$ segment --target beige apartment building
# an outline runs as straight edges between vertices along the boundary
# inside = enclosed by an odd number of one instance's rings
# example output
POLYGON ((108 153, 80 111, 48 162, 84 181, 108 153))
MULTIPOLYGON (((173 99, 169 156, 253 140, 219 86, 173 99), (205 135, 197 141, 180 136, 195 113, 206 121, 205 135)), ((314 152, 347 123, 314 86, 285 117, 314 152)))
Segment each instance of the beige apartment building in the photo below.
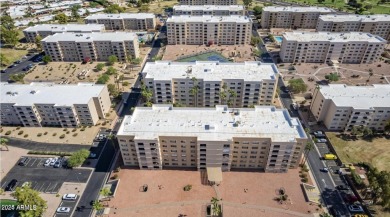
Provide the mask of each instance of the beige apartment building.
POLYGON ((53 61, 84 61, 87 59, 91 61, 107 61, 109 56, 116 55, 119 61, 127 61, 129 57, 138 58, 140 54, 138 38, 135 33, 123 32, 106 32, 104 33, 59 33, 47 37, 41 41, 42 47, 46 54, 50 56, 53 61))
POLYGON ((182 5, 237 5, 237 0, 179 0, 179 4, 182 5))
POLYGON ((377 15, 322 15, 319 17, 316 29, 318 31, 341 32, 365 32, 370 33, 374 35, 377 35, 385 39, 390 40, 390 15, 379 14, 377 15))
POLYGON ((156 19, 154 13, 121 13, 119 14, 93 14, 85 18, 85 23, 90 24, 103 24, 107 30, 141 30, 156 29, 156 19))
POLYGON ((1 102, 0 106, 1 116, 1 126, 9 125, 14 126, 37 127, 64 127, 91 126, 95 125, 99 119, 105 118, 110 109, 111 103, 108 90, 106 85, 102 85, 91 83, 81 83, 69 85, 62 85, 51 83, 10 84, 6 83, 0 83, 1 95, 1 102))
POLYGON ((307 139, 304 129, 297 118, 291 118, 287 110, 264 106, 255 106, 255 108, 229 108, 225 105, 218 105, 214 108, 192 108, 174 107, 170 105, 159 105, 155 104, 151 107, 137 107, 131 116, 125 116, 117 135, 122 156, 125 166, 137 166, 141 169, 188 168, 206 169, 211 168, 219 168, 223 171, 229 171, 233 169, 250 169, 269 172, 286 172, 290 169, 298 167, 307 139))
POLYGON ((166 22, 167 28, 167 34, 168 44, 173 45, 185 44, 190 45, 214 44, 219 45, 240 45, 249 44, 252 32, 252 20, 245 16, 234 15, 228 16, 213 16, 207 15, 199 16, 182 15, 178 16, 173 16, 168 18, 166 22))
POLYGON ((280 56, 283 62, 290 63, 359 63, 374 63, 378 60, 386 45, 387 41, 380 37, 367 33, 354 32, 346 33, 316 32, 301 32, 295 31, 293 32, 287 32, 283 34, 283 39, 280 51, 280 56))
POLYGON ((35 43, 35 38, 39 35, 42 39, 50 35, 57 33, 67 32, 80 33, 105 32, 105 28, 104 25, 100 24, 40 24, 30 27, 26 28, 23 32, 27 42, 34 43, 35 43))
POLYGON ((142 72, 143 84, 153 92, 153 102, 159 104, 168 104, 170 103, 192 107, 213 107, 217 105, 226 104, 232 107, 252 107, 255 105, 272 105, 277 87, 277 82, 279 75, 278 69, 274 64, 258 62, 230 63, 223 63, 211 61, 181 62, 158 61, 156 62, 147 62, 142 72))
POLYGON ((383 131, 386 124, 390 119, 390 85, 384 85, 376 84, 372 86, 348 86, 344 84, 330 84, 325 86, 321 86, 313 92, 313 100, 310 108, 316 120, 324 123, 329 130, 340 131, 350 131, 353 126, 365 126, 379 131, 383 131))
POLYGON ((315 29, 317 24, 318 18, 320 15, 334 13, 334 10, 328 8, 322 7, 298 7, 276 6, 269 6, 263 8, 261 20, 261 27, 265 29, 276 28, 280 28, 295 29, 299 28, 306 29, 315 29))
POLYGON ((200 16, 205 15, 220 16, 241 15, 245 15, 245 13, 244 6, 240 5, 175 5, 173 8, 173 15, 185 15, 200 16))

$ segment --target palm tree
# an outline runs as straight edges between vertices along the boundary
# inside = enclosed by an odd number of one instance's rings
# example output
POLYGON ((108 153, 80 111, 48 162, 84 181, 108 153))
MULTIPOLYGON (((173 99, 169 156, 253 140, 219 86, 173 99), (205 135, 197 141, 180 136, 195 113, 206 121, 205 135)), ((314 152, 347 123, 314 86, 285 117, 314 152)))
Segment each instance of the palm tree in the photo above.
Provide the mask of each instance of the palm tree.
POLYGON ((146 106, 151 107, 152 103, 153 94, 152 90, 150 90, 145 86, 147 85, 142 84, 141 87, 141 95, 146 102, 146 106))
POLYGON ((230 101, 231 103, 232 104, 228 106, 230 106, 235 107, 237 94, 234 90, 230 89, 229 89, 228 93, 229 91, 229 101, 232 96, 233 100, 234 101, 230 101))
POLYGON ((104 208, 100 201, 94 201, 92 205, 92 209, 97 211, 97 212, 103 209, 104 209, 104 208))
POLYGON ((305 151, 304 156, 304 160, 302 164, 304 165, 306 163, 308 156, 309 153, 312 149, 313 151, 314 146, 313 142, 311 140, 307 142, 305 147, 304 150, 305 151))
POLYGON ((194 99, 194 107, 197 107, 198 105, 198 94, 200 87, 198 85, 197 79, 194 77, 191 78, 191 79, 193 82, 193 86, 190 90, 190 94, 193 95, 194 99))
POLYGON ((221 104, 224 104, 225 101, 227 96, 226 93, 227 92, 221 91, 219 94, 219 95, 221 99, 221 104))
POLYGON ((213 207, 212 211, 212 215, 215 216, 219 216, 221 212, 220 206, 219 203, 219 199, 215 197, 212 197, 211 202, 213 207))
POLYGON ((2 149, 3 145, 7 150, 5 151, 9 151, 8 145, 7 144, 9 140, 5 138, 0 138, 0 144, 2 149))

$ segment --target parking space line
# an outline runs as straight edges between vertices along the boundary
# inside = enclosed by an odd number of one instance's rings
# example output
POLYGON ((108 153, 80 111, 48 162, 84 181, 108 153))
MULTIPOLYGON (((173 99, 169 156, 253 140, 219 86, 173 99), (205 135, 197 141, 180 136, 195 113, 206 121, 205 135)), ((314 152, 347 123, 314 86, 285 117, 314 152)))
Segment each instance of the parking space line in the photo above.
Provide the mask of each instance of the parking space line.
POLYGON ((41 187, 40 187, 38 191, 43 192, 44 188, 44 187, 46 183, 43 183, 41 187))
POLYGON ((49 182, 49 185, 45 188, 44 192, 47 193, 48 193, 48 189, 50 188, 51 184, 51 182, 49 182))

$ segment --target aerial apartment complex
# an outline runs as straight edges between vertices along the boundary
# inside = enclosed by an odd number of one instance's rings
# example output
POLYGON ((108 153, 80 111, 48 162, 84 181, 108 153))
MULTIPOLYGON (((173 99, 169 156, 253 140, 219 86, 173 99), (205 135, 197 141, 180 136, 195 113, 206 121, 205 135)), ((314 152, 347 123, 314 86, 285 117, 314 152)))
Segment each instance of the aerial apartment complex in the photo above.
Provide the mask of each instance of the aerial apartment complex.
POLYGON ((188 15, 197 16, 208 15, 219 16, 240 15, 245 15, 244 12, 244 6, 240 5, 193 5, 195 6, 187 5, 175 5, 173 8, 173 15, 188 15))
POLYGON ((376 84, 372 86, 348 86, 344 84, 330 84, 326 86, 321 86, 313 92, 313 100, 310 108, 317 121, 322 121, 329 130, 346 131, 350 131, 353 126, 364 126, 375 129, 379 131, 383 131, 387 121, 390 121, 390 85, 384 85, 376 84))
POLYGON ((156 29, 156 19, 154 13, 121 13, 119 14, 94 14, 89 16, 85 18, 85 23, 90 24, 104 24, 107 30, 141 30, 156 29))
POLYGON ((172 103, 192 107, 213 107, 216 105, 226 104, 233 107, 251 107, 255 105, 271 105, 274 99, 279 74, 275 64, 256 62, 232 63, 223 63, 210 61, 200 62, 180 62, 159 61, 155 62, 147 62, 142 72, 143 83, 153 92, 153 99, 154 103, 163 104, 172 103))
POLYGON ((37 36, 39 35, 42 39, 50 35, 57 33, 69 32, 78 33, 104 32, 106 30, 105 29, 104 25, 100 24, 47 24, 41 24, 26 28, 23 32, 27 42, 34 43, 37 36))
POLYGON ((179 0, 179 4, 182 5, 237 5, 237 0, 179 0))
POLYGON ((105 118, 106 114, 110 110, 111 103, 108 90, 106 85, 102 85, 91 83, 81 83, 73 85, 62 85, 51 83, 10 84, 6 83, 0 83, 1 97, 0 112, 1 110, 1 125, 12 125, 30 127, 41 127, 45 126, 49 127, 64 127, 91 126, 95 125, 100 118, 105 118))
POLYGON ((377 15, 321 15, 318 20, 318 23, 316 29, 318 31, 341 32, 365 32, 370 33, 374 35, 377 35, 385 39, 390 40, 390 15, 383 15, 379 14, 377 15))
POLYGON ((178 16, 173 16, 167 19, 166 23, 167 27, 167 34, 168 44, 173 45, 177 44, 198 45, 206 44, 211 45, 211 44, 222 45, 236 45, 249 44, 252 32, 252 20, 245 16, 234 15, 228 16, 215 16, 207 15, 199 16, 182 15, 178 16))
POLYGON ((317 24, 318 18, 320 15, 333 13, 335 12, 331 9, 323 7, 299 7, 273 6, 263 7, 263 10, 261 20, 261 27, 266 29, 273 28, 289 28, 294 29, 298 28, 309 29, 315 29, 317 24))
POLYGON ((268 172, 285 172, 291 168, 297 168, 307 140, 305 132, 298 119, 291 118, 287 110, 273 107, 258 106, 250 108, 231 109, 224 105, 219 105, 214 108, 183 108, 170 105, 155 105, 151 107, 137 107, 131 116, 125 116, 117 135, 122 156, 125 166, 137 166, 141 169, 160 169, 174 167, 205 169, 209 167, 217 167, 224 171, 229 171, 234 168, 262 170, 268 172))
POLYGON ((346 33, 314 32, 301 32, 295 31, 293 32, 287 32, 283 34, 283 39, 280 51, 280 56, 283 62, 290 63, 330 63, 334 62, 345 63, 372 63, 378 60, 386 45, 387 41, 380 37, 367 33, 354 32, 346 33))
POLYGON ((109 56, 116 55, 119 61, 127 61, 128 57, 138 58, 140 54, 139 47, 138 38, 135 33, 123 32, 106 32, 104 33, 59 33, 46 37, 41 41, 42 47, 46 54, 50 56, 53 61, 83 61, 87 60, 94 61, 107 61, 109 56))

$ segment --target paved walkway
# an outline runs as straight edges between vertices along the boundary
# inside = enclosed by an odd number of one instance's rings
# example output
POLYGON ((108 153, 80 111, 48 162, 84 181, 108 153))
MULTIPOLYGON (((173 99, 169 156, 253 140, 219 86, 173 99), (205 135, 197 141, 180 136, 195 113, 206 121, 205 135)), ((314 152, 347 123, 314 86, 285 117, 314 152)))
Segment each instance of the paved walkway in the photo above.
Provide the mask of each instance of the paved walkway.
MULTIPOLYGON (((174 202, 169 202, 147 205, 142 205, 126 208, 117 208, 111 209, 113 213, 114 212, 115 212, 119 214, 129 212, 136 212, 140 210, 142 210, 154 208, 159 208, 170 207, 179 206, 192 205, 196 204, 203 205, 210 203, 210 201, 206 200, 194 200, 190 201, 174 202)), ((308 217, 313 215, 310 214, 306 214, 286 209, 283 209, 266 206, 251 204, 243 204, 224 201, 220 202, 225 206, 230 206, 239 208, 256 209, 264 211, 268 211, 287 214, 293 216, 304 217, 308 217)))

